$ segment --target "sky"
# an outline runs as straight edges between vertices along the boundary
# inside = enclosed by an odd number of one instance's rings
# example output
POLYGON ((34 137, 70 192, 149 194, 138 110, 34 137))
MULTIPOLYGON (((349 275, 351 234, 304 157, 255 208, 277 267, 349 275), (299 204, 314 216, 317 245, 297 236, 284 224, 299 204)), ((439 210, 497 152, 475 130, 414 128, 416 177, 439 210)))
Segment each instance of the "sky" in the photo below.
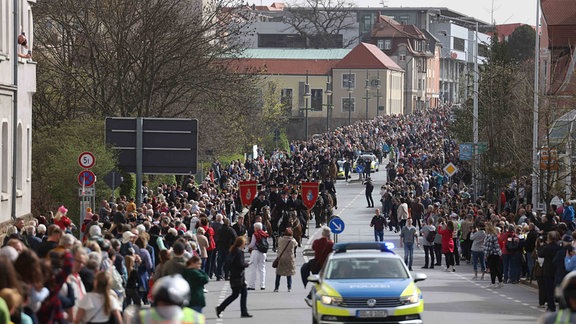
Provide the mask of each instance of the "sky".
POLYGON ((381 7, 383 1, 387 7, 446 7, 460 13, 489 23, 494 19, 497 24, 524 23, 524 24, 535 25, 537 0, 351 0, 359 6, 381 7))

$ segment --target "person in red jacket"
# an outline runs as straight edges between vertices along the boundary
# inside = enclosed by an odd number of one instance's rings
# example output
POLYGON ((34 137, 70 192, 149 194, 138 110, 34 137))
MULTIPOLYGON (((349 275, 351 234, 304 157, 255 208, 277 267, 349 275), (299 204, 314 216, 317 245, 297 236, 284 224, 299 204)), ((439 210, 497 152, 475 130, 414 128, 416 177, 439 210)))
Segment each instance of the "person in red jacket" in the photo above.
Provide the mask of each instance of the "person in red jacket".
POLYGON ((442 236, 442 252, 445 256, 446 264, 447 266, 446 271, 450 271, 454 272, 456 271, 454 267, 455 262, 454 257, 454 242, 452 238, 454 230, 454 226, 453 222, 449 221, 447 223, 443 221, 439 227, 437 233, 442 236))

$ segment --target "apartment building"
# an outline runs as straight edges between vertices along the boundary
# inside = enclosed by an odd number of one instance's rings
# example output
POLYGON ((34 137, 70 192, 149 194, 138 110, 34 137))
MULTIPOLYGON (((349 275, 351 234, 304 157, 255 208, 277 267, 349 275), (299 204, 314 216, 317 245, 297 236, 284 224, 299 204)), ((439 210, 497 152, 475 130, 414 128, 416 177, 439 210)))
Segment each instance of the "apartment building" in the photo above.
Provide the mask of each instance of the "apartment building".
MULTIPOLYGON (((378 23, 381 16, 387 16, 401 25, 412 25, 425 35, 428 55, 425 64, 419 64, 426 74, 425 78, 414 75, 404 67, 410 58, 403 62, 395 59, 396 63, 406 70, 407 91, 404 110, 410 112, 417 108, 433 107, 441 103, 459 103, 471 96, 472 80, 472 69, 475 59, 482 65, 490 38, 487 31, 492 27, 488 24, 444 7, 403 7, 399 8, 385 7, 364 8, 347 8, 351 12, 345 16, 353 22, 346 20, 347 28, 340 33, 341 44, 347 44, 350 40, 378 44, 371 40, 373 28, 378 23), (418 80, 423 80, 421 86, 422 90, 418 93, 418 80), (474 53, 476 40, 478 44, 478 53, 474 53), (476 33, 476 23, 480 32, 476 33)), ((287 12, 284 4, 275 3, 270 6, 252 6, 253 10, 258 13, 258 20, 253 24, 254 32, 249 37, 248 45, 261 48, 270 47, 293 47, 306 48, 307 44, 294 29, 285 23, 287 12)), ((415 71, 419 71, 416 65, 415 71)))
POLYGON ((33 0, 18 0, 16 9, 13 0, 0 0, 0 223, 5 223, 13 217, 21 217, 31 213, 31 165, 32 121, 32 98, 36 88, 36 65, 32 57, 33 45, 33 26, 32 5, 37 1, 33 0), (20 26, 15 29, 15 25, 20 26))

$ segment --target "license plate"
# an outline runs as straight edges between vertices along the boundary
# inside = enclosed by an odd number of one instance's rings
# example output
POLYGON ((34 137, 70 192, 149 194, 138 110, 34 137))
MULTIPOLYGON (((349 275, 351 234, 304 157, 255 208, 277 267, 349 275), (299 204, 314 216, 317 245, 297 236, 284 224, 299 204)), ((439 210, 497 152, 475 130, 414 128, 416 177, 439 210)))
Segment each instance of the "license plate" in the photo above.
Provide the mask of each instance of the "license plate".
POLYGON ((387 317, 387 315, 388 315, 386 310, 358 310, 357 313, 357 317, 362 318, 372 318, 387 317))

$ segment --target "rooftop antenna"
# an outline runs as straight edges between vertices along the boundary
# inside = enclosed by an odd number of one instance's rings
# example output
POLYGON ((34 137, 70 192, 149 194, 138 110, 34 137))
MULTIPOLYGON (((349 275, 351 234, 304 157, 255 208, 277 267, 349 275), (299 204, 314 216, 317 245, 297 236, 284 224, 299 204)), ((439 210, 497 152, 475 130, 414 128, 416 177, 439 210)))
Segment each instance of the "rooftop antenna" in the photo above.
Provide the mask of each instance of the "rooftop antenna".
POLYGON ((383 7, 388 7, 387 2, 388 4, 388 0, 381 0, 380 3, 381 3, 383 7))

